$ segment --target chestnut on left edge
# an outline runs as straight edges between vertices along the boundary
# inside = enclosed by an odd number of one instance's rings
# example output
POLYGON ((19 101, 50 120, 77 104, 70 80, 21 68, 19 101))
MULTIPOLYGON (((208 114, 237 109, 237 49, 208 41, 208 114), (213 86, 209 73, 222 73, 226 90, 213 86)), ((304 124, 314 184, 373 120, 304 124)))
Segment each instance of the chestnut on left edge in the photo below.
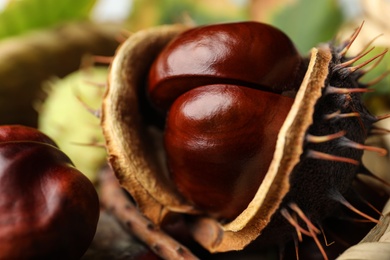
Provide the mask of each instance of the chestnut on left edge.
POLYGON ((80 172, 74 167, 71 161, 56 145, 49 137, 33 128, 16 125, 0 126, 0 259, 78 259, 83 255, 89 246, 95 234, 99 215, 99 202, 97 193, 92 183, 80 172))

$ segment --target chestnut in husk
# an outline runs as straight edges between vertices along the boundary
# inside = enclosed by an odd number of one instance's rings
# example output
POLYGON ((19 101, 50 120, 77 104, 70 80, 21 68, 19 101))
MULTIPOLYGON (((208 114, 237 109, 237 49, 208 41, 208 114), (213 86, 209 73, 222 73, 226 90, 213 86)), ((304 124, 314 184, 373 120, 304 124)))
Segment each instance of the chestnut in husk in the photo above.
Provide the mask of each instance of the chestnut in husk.
POLYGON ((327 43, 312 49, 308 58, 301 57, 287 36, 272 26, 251 22, 236 23, 206 26, 195 29, 180 25, 164 26, 139 32, 131 36, 119 49, 112 63, 108 85, 102 107, 102 125, 111 164, 120 182, 130 193, 146 216, 158 226, 170 211, 191 216, 188 223, 191 234, 202 246, 211 252, 222 252, 243 249, 255 240, 259 245, 281 244, 288 240, 306 235, 314 239, 326 259, 317 237, 321 231, 317 225, 343 205, 372 221, 377 221, 360 212, 346 201, 345 196, 351 191, 353 181, 360 170, 363 150, 372 150, 382 154, 387 153, 383 149, 363 145, 374 123, 385 117, 376 117, 369 112, 362 101, 362 94, 370 91, 369 85, 358 81, 367 71, 359 70, 371 61, 383 57, 384 52, 366 61, 360 61, 368 52, 347 58, 347 52, 359 32, 360 28, 346 41, 338 45, 327 43), (166 115, 165 130, 156 129, 145 112, 145 100, 162 115, 166 115))
POLYGON ((187 30, 164 48, 151 66, 148 78, 148 93, 151 103, 160 109, 167 109, 178 96, 195 87, 213 84, 232 84, 266 90, 267 92, 281 93, 298 87, 304 73, 305 65, 304 61, 289 38, 281 31, 269 25, 255 22, 243 22, 239 23, 222 24, 203 26, 187 30))
POLYGON ((56 145, 49 137, 33 128, 17 125, 2 125, 0 129, 0 234, 0 259, 79 259, 85 252, 93 239, 96 229, 99 216, 99 203, 97 193, 92 183, 80 172, 75 168, 70 160, 56 145))
POLYGON ((278 132, 291 107, 293 99, 275 94, 241 86, 231 85, 207 85, 192 89, 179 97, 170 108, 166 123, 164 142, 167 155, 169 168, 173 179, 178 189, 188 200, 217 218, 232 219, 244 210, 254 196, 268 169, 276 141, 278 132), (272 106, 276 106, 272 111, 268 110, 272 106), (267 138, 260 138, 260 136, 267 136, 267 138))
POLYGON ((148 81, 148 95, 152 104, 159 109, 169 111, 166 121, 165 132, 165 147, 167 154, 169 170, 178 189, 189 201, 218 218, 231 221, 243 211, 254 196, 263 179, 271 161, 278 133, 293 103, 293 99, 282 95, 285 91, 296 91, 303 77, 304 61, 289 38, 281 31, 269 25, 255 22, 243 22, 241 23, 209 25, 192 29, 183 33, 168 45, 158 56, 151 66, 148 81))

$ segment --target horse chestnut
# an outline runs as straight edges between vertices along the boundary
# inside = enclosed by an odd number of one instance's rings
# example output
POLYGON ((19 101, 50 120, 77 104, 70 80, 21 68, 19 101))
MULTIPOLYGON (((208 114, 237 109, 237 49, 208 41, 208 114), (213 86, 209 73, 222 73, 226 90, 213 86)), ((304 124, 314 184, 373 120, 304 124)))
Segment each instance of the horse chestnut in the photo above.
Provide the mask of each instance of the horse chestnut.
MULTIPOLYGON (((301 58, 286 35, 271 26, 248 22, 189 28, 177 25, 154 28, 133 34, 119 49, 112 63, 109 80, 102 107, 102 125, 110 161, 118 179, 134 198, 143 214, 159 226, 169 212, 183 213, 190 216, 188 223, 191 234, 202 246, 211 252, 222 252, 242 249, 255 240, 261 245, 282 244, 288 240, 306 235, 314 239, 325 259, 326 257, 316 235, 322 231, 316 226, 343 204, 358 213, 344 197, 351 192, 353 180, 361 169, 361 157, 365 149, 385 154, 384 150, 367 146, 363 144, 374 123, 380 119, 369 112, 362 101, 361 94, 369 91, 368 85, 358 81, 365 72, 358 70, 373 60, 382 57, 384 52, 355 66, 367 53, 350 58, 345 55, 360 29, 347 41, 336 46, 331 42, 312 49, 308 58, 301 58), (155 108, 166 115, 165 132, 150 123, 149 115, 142 110, 146 96, 155 108), (163 138, 165 150, 162 154, 163 138)), ((377 221, 364 214, 359 214, 372 221, 377 221)))
POLYGON ((296 90, 302 78, 305 64, 304 60, 297 51, 294 45, 288 37, 278 29, 266 24, 254 22, 242 22, 238 23, 210 25, 187 30, 165 47, 158 56, 150 69, 148 80, 148 94, 152 104, 161 110, 166 110, 178 96, 188 90, 198 86, 213 84, 233 84, 260 89, 276 93, 281 93, 285 91, 296 90))
POLYGON ((211 25, 192 29, 183 33, 167 45, 152 64, 149 74, 148 95, 152 104, 159 109, 169 111, 166 122, 165 141, 169 169, 176 185, 181 193, 197 207, 220 219, 231 220, 244 210, 258 189, 272 159, 278 132, 292 104, 293 99, 282 96, 285 91, 295 92, 301 82, 305 63, 290 40, 283 32, 269 25, 253 22, 211 25))
POLYGON ((80 172, 75 168, 70 160, 55 144, 49 137, 33 128, 15 125, 0 126, 0 159, 1 163, 0 174, 0 259, 79 259, 87 249, 93 238, 96 230, 99 213, 99 203, 97 194, 91 182, 80 172))
POLYGON ((197 87, 185 93, 176 99, 169 111, 166 123, 165 136, 165 145, 168 161, 168 167, 179 190, 188 200, 215 217, 231 220, 244 210, 254 196, 266 173, 272 158, 278 132, 293 103, 293 99, 275 94, 241 86, 216 84, 197 87), (267 108, 275 106, 272 110, 267 108))

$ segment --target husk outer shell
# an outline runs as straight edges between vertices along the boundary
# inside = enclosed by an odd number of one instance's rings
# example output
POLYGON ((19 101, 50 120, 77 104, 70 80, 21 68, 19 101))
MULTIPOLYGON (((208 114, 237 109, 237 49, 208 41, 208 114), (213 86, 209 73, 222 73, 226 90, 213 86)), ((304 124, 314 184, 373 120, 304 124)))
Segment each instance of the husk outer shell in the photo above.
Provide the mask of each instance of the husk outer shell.
MULTIPOLYGON (((157 158, 158 151, 151 150, 150 140, 151 136, 146 133, 147 127, 143 124, 138 105, 139 91, 144 88, 146 76, 151 63, 161 49, 177 34, 186 29, 185 26, 175 25, 154 28, 139 32, 130 37, 119 49, 112 65, 109 80, 109 85, 104 100, 102 110, 102 125, 104 134, 106 138, 109 160, 120 182, 131 194, 138 204, 142 212, 154 222, 159 223, 167 212, 171 211, 196 214, 196 209, 184 201, 171 184, 166 176, 165 168, 157 158)), ((277 211, 284 196, 289 190, 289 176, 303 153, 302 147, 307 129, 312 123, 312 118, 314 111, 314 106, 322 92, 328 72, 328 68, 331 58, 331 52, 327 46, 312 49, 309 66, 293 105, 279 133, 273 160, 263 182, 254 198, 245 210, 234 220, 224 226, 216 220, 205 217, 196 218, 191 230, 194 237, 202 246, 212 252, 221 252, 242 249, 261 234, 262 230, 268 225, 273 214, 277 211)))
POLYGON ((167 181, 166 174, 157 156, 158 144, 153 141, 154 137, 143 123, 139 110, 139 102, 138 98, 145 84, 144 80, 149 67, 158 53, 174 36, 188 28, 182 25, 166 26, 141 31, 133 35, 119 47, 110 69, 107 89, 103 99, 101 125, 106 141, 106 145, 109 156, 109 161, 114 170, 117 177, 123 187, 128 190, 135 200, 143 213, 155 223, 160 223, 168 209, 180 212, 193 212, 193 207, 184 201, 167 181))
POLYGON ((246 210, 241 213, 235 220, 223 226, 212 219, 201 218, 195 224, 193 230, 194 237, 206 248, 212 252, 223 252, 233 250, 240 250, 259 236, 264 228, 268 225, 273 214, 277 211, 282 200, 289 190, 290 186, 289 181, 289 177, 295 165, 298 163, 303 152, 303 144, 306 132, 308 128, 312 123, 312 116, 314 112, 314 106, 316 102, 321 96, 325 81, 328 74, 328 66, 331 59, 331 54, 328 47, 316 49, 312 49, 310 62, 306 74, 297 94, 292 107, 279 133, 273 160, 265 177, 257 193, 246 210))

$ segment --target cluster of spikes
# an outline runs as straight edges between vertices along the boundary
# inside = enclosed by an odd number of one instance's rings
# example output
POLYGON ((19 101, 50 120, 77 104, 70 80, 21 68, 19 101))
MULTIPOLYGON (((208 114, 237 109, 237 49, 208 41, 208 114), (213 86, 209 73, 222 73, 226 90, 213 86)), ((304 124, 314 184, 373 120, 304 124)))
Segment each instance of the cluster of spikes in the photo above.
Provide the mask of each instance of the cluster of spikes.
MULTIPOLYGON (((358 82, 360 78, 377 67, 387 52, 387 49, 375 56, 355 65, 375 48, 371 46, 376 37, 365 46, 361 52, 352 58, 346 57, 348 51, 362 29, 364 21, 346 41, 339 46, 333 49, 333 54, 339 62, 331 65, 330 69, 331 73, 336 72, 343 80, 349 77, 357 83, 356 87, 350 88, 337 87, 329 85, 324 88, 323 95, 343 95, 345 99, 351 99, 351 93, 366 93, 375 91, 372 87, 390 74, 388 70, 375 79, 367 83, 358 82), (368 64, 372 64, 369 68, 365 68, 368 64)), ((308 215, 294 202, 290 202, 285 207, 281 208, 280 213, 295 230, 294 237, 296 256, 299 260, 299 242, 303 242, 303 234, 312 238, 325 260, 329 259, 326 252, 318 236, 322 233, 325 246, 330 246, 325 236, 324 232, 320 224, 315 225, 310 219, 308 215)), ((305 139, 305 143, 319 144, 337 140, 337 144, 342 148, 349 148, 367 151, 375 152, 382 156, 387 155, 387 150, 379 147, 371 146, 352 141, 346 137, 347 131, 343 130, 335 133, 320 136, 307 133, 305 139)), ((362 174, 381 182, 390 188, 390 183, 382 179, 374 174, 365 167, 362 162, 355 159, 326 153, 312 149, 307 149, 305 155, 307 158, 345 163, 355 165, 359 168, 357 174, 362 174)), ((379 220, 361 211, 352 205, 340 192, 333 190, 328 196, 334 201, 339 203, 362 218, 366 222, 379 223, 379 220)), ((356 118, 360 120, 361 114, 356 111, 342 113, 340 110, 322 116, 325 121, 334 121, 343 120, 347 118, 356 118)), ((390 134, 389 130, 371 124, 367 135, 390 134)), ((390 117, 390 114, 376 116, 370 116, 370 123, 374 124, 379 121, 390 117)), ((361 198, 361 200, 381 216, 381 212, 368 202, 361 198)), ((361 127, 365 130, 364 124, 361 122, 361 127)))

